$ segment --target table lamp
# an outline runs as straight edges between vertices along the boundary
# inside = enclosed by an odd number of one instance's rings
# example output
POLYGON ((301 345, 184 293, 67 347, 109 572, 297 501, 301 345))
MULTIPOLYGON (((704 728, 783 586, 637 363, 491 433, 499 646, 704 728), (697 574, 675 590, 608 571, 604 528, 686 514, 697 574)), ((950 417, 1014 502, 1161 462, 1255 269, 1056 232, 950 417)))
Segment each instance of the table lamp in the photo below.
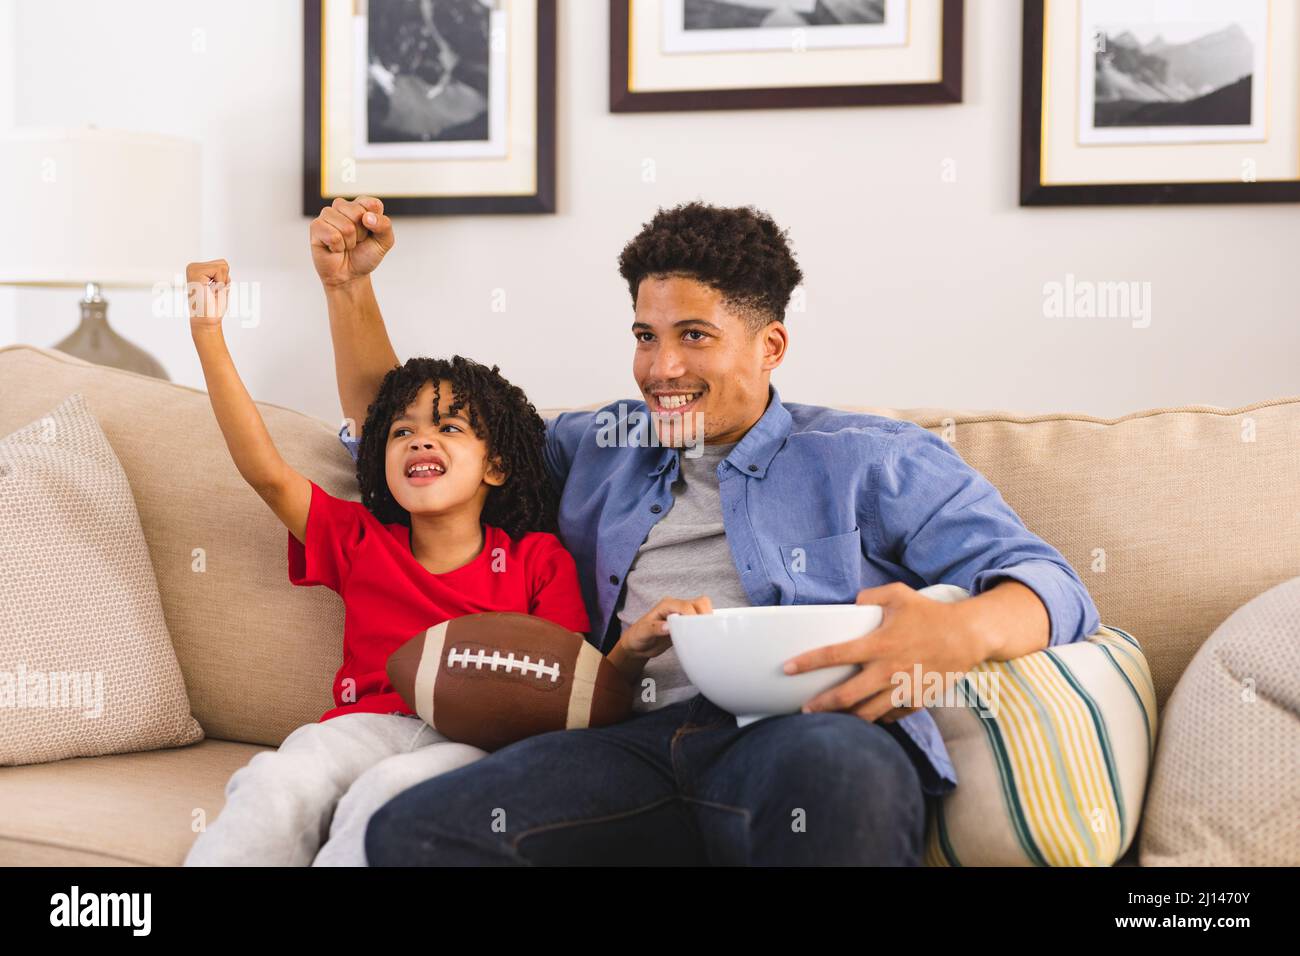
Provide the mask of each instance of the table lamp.
POLYGON ((0 181, 4 186, 7 228, 0 230, 0 285, 84 288, 79 328, 52 347, 88 361, 168 379, 162 365, 146 351, 124 339, 108 326, 105 288, 166 288, 170 296, 175 277, 189 260, 198 256, 200 198, 200 152, 198 143, 159 135, 95 129, 12 129, 0 135, 0 181))

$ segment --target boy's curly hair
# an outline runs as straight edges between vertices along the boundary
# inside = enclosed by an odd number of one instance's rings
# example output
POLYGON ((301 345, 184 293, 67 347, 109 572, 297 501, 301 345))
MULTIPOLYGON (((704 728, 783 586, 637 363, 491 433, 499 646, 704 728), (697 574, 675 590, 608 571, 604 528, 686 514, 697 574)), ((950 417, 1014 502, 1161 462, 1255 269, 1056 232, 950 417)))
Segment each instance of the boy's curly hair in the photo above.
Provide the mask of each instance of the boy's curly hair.
POLYGON ((803 278, 789 245, 786 231, 781 230, 770 216, 752 207, 720 207, 692 201, 669 209, 661 209, 623 249, 619 258, 619 271, 628 284, 634 306, 641 281, 646 277, 683 276, 695 279, 718 291, 728 305, 744 315, 752 333, 774 320, 782 321, 792 294, 803 278))
POLYGON ((410 514, 393 498, 387 482, 385 457, 390 426, 416 398, 425 383, 434 385, 434 419, 440 422, 441 382, 449 381, 453 392, 452 412, 464 414, 476 434, 486 442, 488 461, 495 460, 506 477, 504 484, 489 489, 481 520, 503 530, 516 540, 529 531, 556 531, 556 493, 543 459, 545 424, 523 391, 500 375, 498 366, 489 367, 458 355, 446 360, 418 356, 390 370, 382 381, 376 399, 368 408, 357 456, 357 477, 363 505, 382 523, 411 524, 410 514))

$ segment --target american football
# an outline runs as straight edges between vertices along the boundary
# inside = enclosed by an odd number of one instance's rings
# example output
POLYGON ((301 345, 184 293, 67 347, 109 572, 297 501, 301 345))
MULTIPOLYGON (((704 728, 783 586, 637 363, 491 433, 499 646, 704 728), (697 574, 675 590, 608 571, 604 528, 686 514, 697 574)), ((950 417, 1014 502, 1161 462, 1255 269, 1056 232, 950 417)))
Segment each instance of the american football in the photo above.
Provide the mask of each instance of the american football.
POLYGON ((496 612, 453 617, 414 636, 390 655, 386 669, 394 689, 423 720, 448 739, 492 751, 530 736, 555 730, 602 726, 620 722, 631 715, 632 689, 622 673, 581 636, 545 619, 520 613, 496 612))

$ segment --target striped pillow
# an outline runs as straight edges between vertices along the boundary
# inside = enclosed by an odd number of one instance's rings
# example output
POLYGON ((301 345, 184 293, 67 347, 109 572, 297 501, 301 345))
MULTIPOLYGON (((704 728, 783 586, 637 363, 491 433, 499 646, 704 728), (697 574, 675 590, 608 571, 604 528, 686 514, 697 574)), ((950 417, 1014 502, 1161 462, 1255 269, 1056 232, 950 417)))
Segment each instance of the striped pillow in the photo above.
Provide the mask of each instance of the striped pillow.
POLYGON ((988 661, 973 669, 960 686, 971 706, 930 707, 959 777, 956 790, 929 802, 926 865, 1112 865, 1130 845, 1137 826, 1156 735, 1156 698, 1150 672, 1137 640, 1121 629, 1103 626, 1085 640, 1053 647, 1008 662, 988 661))

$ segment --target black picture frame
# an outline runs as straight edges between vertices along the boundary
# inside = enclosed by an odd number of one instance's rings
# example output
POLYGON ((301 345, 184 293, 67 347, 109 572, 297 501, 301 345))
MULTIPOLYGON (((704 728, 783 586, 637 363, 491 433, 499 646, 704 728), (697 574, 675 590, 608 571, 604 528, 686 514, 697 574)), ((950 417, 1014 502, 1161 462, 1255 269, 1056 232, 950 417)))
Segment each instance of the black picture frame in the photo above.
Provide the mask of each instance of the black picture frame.
MULTIPOLYGON (((536 149, 536 191, 526 195, 422 196, 381 196, 386 214, 402 216, 499 214, 547 214, 556 212, 556 51, 557 21, 556 0, 537 0, 536 149)), ((322 7, 325 0, 303 0, 304 45, 303 152, 302 214, 313 218, 335 198, 321 192, 321 155, 322 7)))
POLYGON ((962 99, 963 40, 964 0, 942 0, 941 79, 932 83, 866 84, 860 85, 634 92, 629 89, 629 0, 609 0, 610 13, 609 110, 614 113, 641 112, 836 107, 946 103, 959 103, 962 99))
POLYGON ((1075 205, 1174 204, 1300 202, 1300 180, 1288 181, 1265 180, 1256 182, 1218 181, 1162 183, 1123 183, 1046 185, 1042 184, 1042 149, 1043 67, 1045 28, 1045 0, 1024 0, 1023 21, 1020 174, 1020 206, 1025 207, 1075 205))

